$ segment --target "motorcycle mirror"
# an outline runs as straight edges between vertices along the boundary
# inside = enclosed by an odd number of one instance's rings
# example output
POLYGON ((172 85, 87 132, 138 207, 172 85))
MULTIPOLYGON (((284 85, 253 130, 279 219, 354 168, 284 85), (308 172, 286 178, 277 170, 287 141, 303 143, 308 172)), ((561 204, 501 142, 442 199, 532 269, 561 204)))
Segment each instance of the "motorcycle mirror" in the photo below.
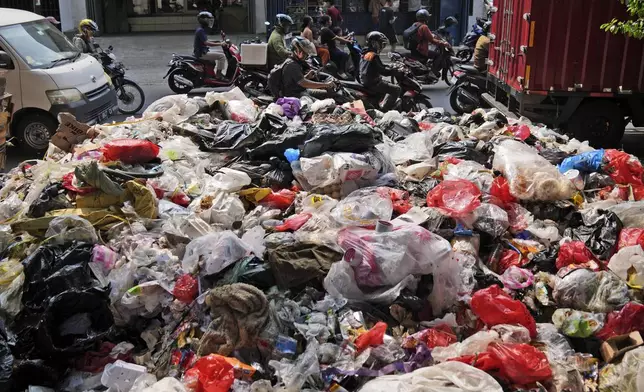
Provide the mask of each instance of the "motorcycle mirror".
POLYGON ((108 48, 110 51, 114 49, 112 45, 108 46, 108 48))

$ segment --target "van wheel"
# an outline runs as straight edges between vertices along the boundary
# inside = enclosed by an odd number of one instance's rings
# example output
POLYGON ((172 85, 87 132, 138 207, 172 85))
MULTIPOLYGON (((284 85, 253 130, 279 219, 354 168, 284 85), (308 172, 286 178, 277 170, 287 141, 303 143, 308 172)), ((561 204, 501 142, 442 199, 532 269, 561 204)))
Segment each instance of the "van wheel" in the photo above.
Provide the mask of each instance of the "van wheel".
POLYGON ((33 153, 41 153, 47 150, 51 136, 56 132, 58 125, 56 121, 51 117, 47 115, 39 113, 31 113, 24 116, 16 125, 16 137, 19 145, 23 149, 33 153))
POLYGON ((594 147, 614 148, 619 146, 625 131, 626 123, 624 115, 619 106, 612 102, 608 101, 590 101, 580 106, 571 118, 568 124, 568 132, 581 141, 588 140, 590 144, 594 147))

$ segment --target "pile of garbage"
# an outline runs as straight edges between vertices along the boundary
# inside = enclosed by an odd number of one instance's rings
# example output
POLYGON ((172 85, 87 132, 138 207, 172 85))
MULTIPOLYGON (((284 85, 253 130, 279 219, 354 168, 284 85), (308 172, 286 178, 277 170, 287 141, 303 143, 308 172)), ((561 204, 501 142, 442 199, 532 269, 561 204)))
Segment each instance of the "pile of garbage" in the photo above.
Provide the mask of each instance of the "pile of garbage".
POLYGON ((262 108, 236 90, 199 97, 170 96, 153 103, 139 119, 90 127, 80 123, 58 132, 43 160, 25 162, 3 177, 0 198, 0 390, 157 392, 400 391, 644 391, 644 304, 644 169, 638 159, 616 149, 599 150, 524 119, 512 120, 491 109, 454 118, 437 109, 408 114, 364 109, 360 101, 338 107, 333 101, 286 98, 262 108))

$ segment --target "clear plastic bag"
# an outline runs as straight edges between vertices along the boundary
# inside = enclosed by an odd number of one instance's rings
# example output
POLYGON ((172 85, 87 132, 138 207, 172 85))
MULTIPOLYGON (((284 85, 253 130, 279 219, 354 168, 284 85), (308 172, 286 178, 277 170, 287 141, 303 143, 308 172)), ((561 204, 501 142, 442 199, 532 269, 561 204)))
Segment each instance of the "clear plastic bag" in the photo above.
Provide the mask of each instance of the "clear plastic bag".
POLYGON ((639 245, 623 247, 614 255, 613 255, 608 264, 608 268, 612 271, 630 286, 633 287, 644 287, 644 249, 639 245))
POLYGON ((247 98, 243 91, 238 87, 236 87, 231 90, 224 92, 218 92, 210 91, 206 93, 205 98, 207 104, 212 106, 215 102, 219 102, 223 103, 234 100, 246 100, 247 98))
POLYGON ((559 308, 553 313, 552 318, 553 324, 565 335, 570 337, 587 338, 591 336, 602 328, 604 324, 604 314, 592 313, 565 308, 559 308))
POLYGON ((253 101, 249 99, 242 100, 237 100, 227 101, 226 108, 229 113, 230 119, 236 122, 241 123, 250 123, 254 122, 257 118, 259 112, 257 107, 253 101))
POLYGON ((172 124, 178 124, 185 121, 192 116, 198 113, 199 109, 198 103, 194 100, 190 98, 185 94, 180 95, 172 95, 163 97, 151 103, 143 113, 143 117, 146 118, 162 117, 164 121, 166 121, 172 124))
POLYGON ((0 314, 5 314, 14 317, 21 311, 22 307, 22 301, 21 303, 24 281, 25 283, 25 276, 23 272, 24 268, 20 262, 14 259, 7 259, 0 262, 0 314))
POLYGON ((540 200, 549 201, 569 199, 574 194, 574 187, 571 181, 562 176, 558 169, 540 155, 532 147, 515 140, 504 140, 496 147, 493 165, 494 169, 501 171, 509 182, 512 195, 523 200, 540 200))
POLYGON ((433 157, 433 147, 430 134, 426 132, 419 132, 410 135, 402 141, 395 143, 390 150, 391 158, 396 165, 403 164, 407 162, 421 162, 429 160, 433 157))
POLYGON ((567 339, 563 335, 559 333, 555 325, 546 323, 537 323, 537 334, 536 341, 544 344, 546 348, 545 352, 550 362, 560 361, 564 360, 569 356, 575 353, 567 339))
POLYGON ((474 227, 479 230, 491 235, 495 237, 499 237, 505 233, 509 227, 509 220, 507 212, 500 207, 493 204, 482 203, 474 212, 474 216, 475 220, 474 227))
POLYGON ((444 180, 466 180, 473 183, 484 193, 489 193, 495 180, 492 174, 492 172, 479 163, 472 161, 462 161, 456 164, 448 164, 445 172, 443 175, 444 180))
POLYGON ((63 215, 53 219, 50 223, 45 235, 48 239, 50 243, 59 244, 75 241, 90 243, 94 243, 98 242, 98 237, 95 230, 90 222, 76 215, 63 215))
POLYGON ((347 226, 374 226, 378 220, 390 221, 393 211, 393 205, 388 188, 378 188, 372 187, 357 190, 353 192, 339 202, 335 209, 331 213, 332 217, 341 224, 347 226))
POLYGON ((277 377, 285 385, 287 392, 294 392, 302 390, 302 387, 309 376, 318 375, 320 371, 317 352, 319 347, 318 342, 314 339, 310 339, 307 343, 306 350, 294 362, 287 359, 283 359, 279 362, 274 360, 269 361, 269 366, 275 369, 277 377))
POLYGON ((500 341, 500 335, 495 331, 479 331, 461 342, 455 343, 445 347, 437 347, 432 350, 432 356, 436 362, 444 362, 450 359, 468 355, 476 355, 474 354, 485 352, 489 344, 491 343, 500 341))
POLYGON ((196 199, 190 204, 189 209, 194 212, 207 223, 213 225, 217 225, 221 228, 230 230, 235 222, 240 222, 244 219, 245 211, 243 203, 236 194, 220 191, 218 192, 206 194, 196 199))
POLYGON ((644 391, 644 347, 640 347, 626 353, 621 363, 614 365, 609 365, 600 372, 599 378, 600 392, 639 392, 644 391))
POLYGON ((556 281, 553 296, 558 306, 568 308, 585 311, 601 313, 606 313, 622 307, 629 301, 628 290, 628 286, 614 274, 605 271, 597 272, 590 271, 586 269, 579 269, 570 273, 563 278, 556 281))
POLYGON ((245 172, 224 167, 218 170, 213 176, 212 179, 207 180, 204 191, 209 192, 219 190, 227 192, 236 192, 243 188, 243 187, 251 184, 251 179, 245 172))
POLYGON ((199 268, 207 275, 211 275, 221 271, 228 266, 251 253, 252 249, 231 231, 226 231, 218 233, 212 233, 198 238, 192 241, 187 245, 185 254, 181 264, 185 273, 194 272, 199 268))

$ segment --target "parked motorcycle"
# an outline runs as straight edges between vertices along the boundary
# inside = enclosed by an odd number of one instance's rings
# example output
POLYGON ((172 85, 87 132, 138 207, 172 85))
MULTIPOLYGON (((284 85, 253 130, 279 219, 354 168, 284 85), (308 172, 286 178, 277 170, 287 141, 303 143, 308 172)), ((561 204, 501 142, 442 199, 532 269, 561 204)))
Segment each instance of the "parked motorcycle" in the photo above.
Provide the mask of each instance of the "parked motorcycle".
MULTIPOLYGON (((415 78, 414 74, 405 63, 404 59, 399 53, 390 53, 389 56, 391 60, 390 66, 394 68, 394 73, 392 77, 392 83, 399 85, 401 88, 401 94, 395 108, 397 110, 407 112, 418 112, 424 109, 432 108, 431 99, 422 93, 422 84, 415 78)), ((368 86, 366 87, 359 82, 345 81, 340 80, 339 83, 350 92, 352 96, 363 101, 368 107, 377 109, 381 107, 380 102, 383 98, 381 94, 370 91, 368 86)))
POLYGON ((113 53, 113 47, 109 46, 107 50, 102 50, 98 44, 95 44, 96 53, 95 57, 101 62, 105 72, 110 78, 117 94, 119 112, 128 115, 137 113, 143 106, 145 102, 145 96, 143 91, 140 86, 133 81, 125 78, 125 68, 122 62, 117 61, 116 57, 113 53))
POLYGON ((461 65, 454 72, 453 84, 448 91, 450 98, 450 104, 453 110, 458 114, 469 113, 481 106, 481 96, 486 90, 486 83, 487 75, 485 71, 480 71, 473 66, 465 65, 461 65))
POLYGON ((475 47, 478 40, 484 33, 484 27, 487 20, 481 18, 477 18, 477 23, 472 26, 472 30, 465 36, 460 46, 456 47, 456 56, 460 59, 465 63, 470 62, 473 56, 475 47))
POLYGON ((241 73, 239 66, 241 59, 241 55, 237 46, 233 44, 226 38, 226 34, 222 30, 221 35, 223 44, 222 49, 226 57, 227 63, 227 67, 224 80, 216 78, 215 63, 202 60, 191 55, 177 55, 173 53, 172 58, 169 64, 170 68, 164 77, 168 79, 168 84, 172 91, 178 94, 184 94, 189 92, 195 88, 206 87, 218 88, 223 87, 230 87, 237 84, 241 73))

